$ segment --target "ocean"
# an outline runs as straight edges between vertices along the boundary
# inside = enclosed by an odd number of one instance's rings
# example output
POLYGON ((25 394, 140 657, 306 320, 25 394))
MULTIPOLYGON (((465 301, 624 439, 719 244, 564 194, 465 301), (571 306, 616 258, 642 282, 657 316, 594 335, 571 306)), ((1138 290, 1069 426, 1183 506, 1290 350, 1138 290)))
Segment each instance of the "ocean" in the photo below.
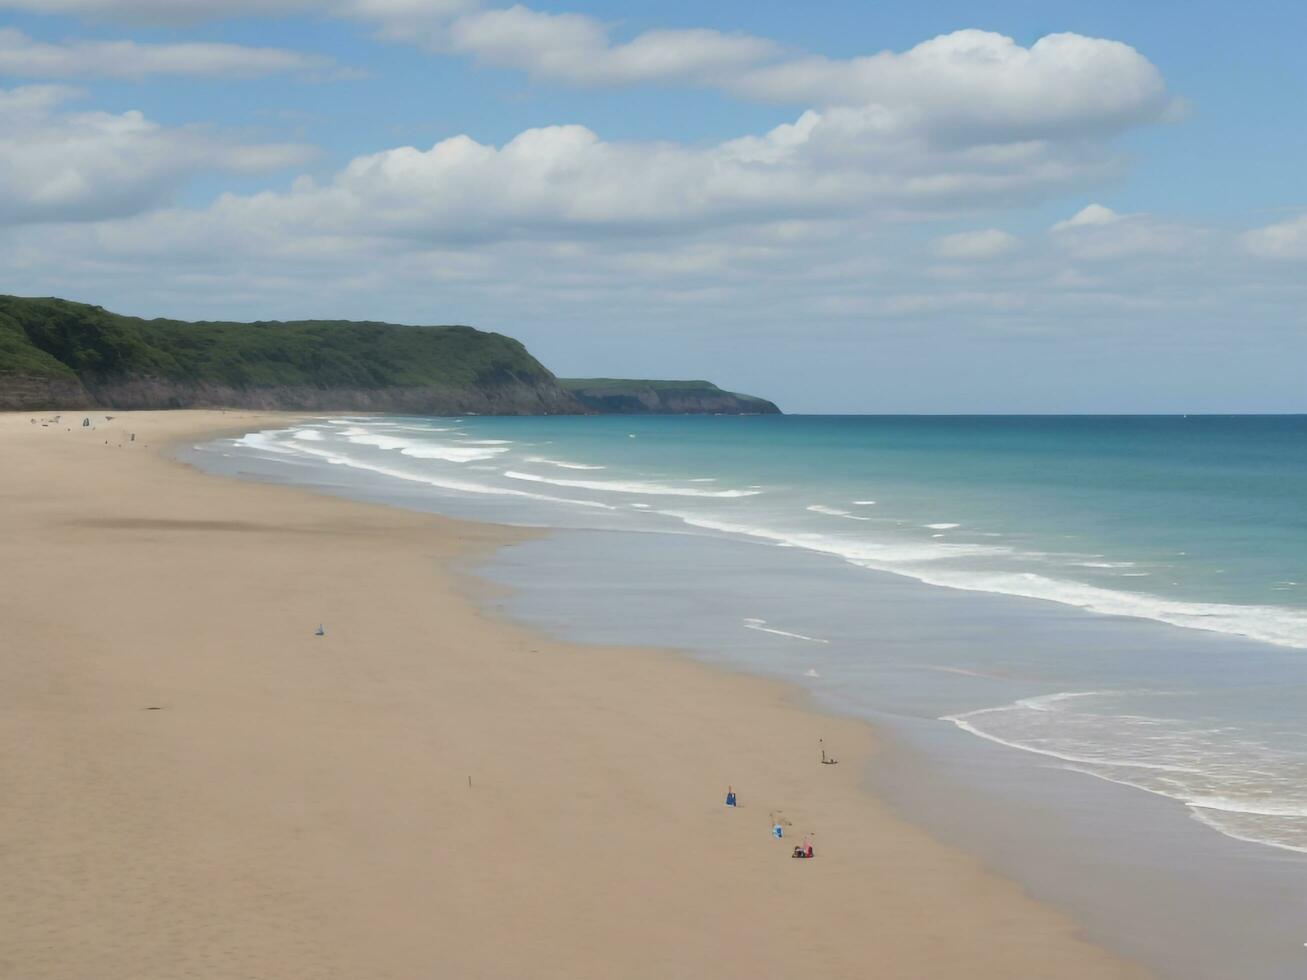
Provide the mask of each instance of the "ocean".
MULTIPOLYGON (((1064 836, 1047 841, 1048 860, 1093 837, 1104 855, 1128 852, 1134 888, 1177 896, 1144 933, 1085 896, 1112 894, 1111 858, 1089 862, 1071 882, 1033 866, 1015 870, 1033 892, 1089 912, 1089 926, 1184 976, 1300 977, 1307 903, 1307 486, 1307 417, 778 417, 327 418, 196 446, 186 457, 200 467, 480 520, 557 529, 560 533, 505 549, 475 572, 514 589, 495 602, 504 613, 572 640, 676 647, 714 663, 788 679, 831 708, 871 719, 902 746, 898 759, 924 756, 970 790, 978 814, 996 794, 1054 814, 1064 836), (1263 891, 1276 905, 1254 922, 1221 913, 1263 891), (1278 949, 1249 961, 1245 942, 1278 949)), ((931 794, 888 762, 880 777, 907 813, 1002 860, 1005 842, 947 814, 948 791, 931 794)), ((1039 836, 1017 818, 1013 834, 1039 836)))

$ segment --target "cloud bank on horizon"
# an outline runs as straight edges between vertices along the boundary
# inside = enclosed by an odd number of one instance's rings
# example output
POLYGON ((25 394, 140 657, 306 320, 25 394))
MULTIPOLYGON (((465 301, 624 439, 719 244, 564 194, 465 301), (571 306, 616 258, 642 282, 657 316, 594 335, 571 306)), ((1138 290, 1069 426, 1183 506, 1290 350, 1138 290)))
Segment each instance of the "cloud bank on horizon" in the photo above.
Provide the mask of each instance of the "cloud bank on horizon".
MULTIPOLYGON (((853 373, 889 348, 938 367, 941 407, 983 409, 987 398, 1021 393, 994 408, 1088 410, 1095 403, 1020 377, 959 384, 978 352, 1027 360, 1032 370, 1072 375, 1116 347, 1150 365, 1180 342, 1180 359, 1204 357, 1250 324, 1264 348, 1302 335, 1307 212, 1231 226, 1107 205, 1138 164, 1127 145, 1185 125, 1188 107, 1144 53, 1121 41, 1062 31, 1023 44, 1001 33, 965 27, 905 47, 838 59, 745 31, 654 27, 627 33, 590 15, 438 0, 0 0, 23 23, 0 28, 0 250, 6 270, 0 291, 65 294, 148 315, 209 316, 345 315, 474 323, 520 336, 555 364, 577 373, 613 373, 626 351, 668 373, 706 373, 698 365, 722 363, 719 379, 813 408, 921 409, 927 404, 864 388, 878 371, 853 373), (342 87, 371 85, 386 68, 359 69, 345 53, 296 46, 232 41, 219 27, 240 16, 328 26, 365 53, 377 46, 404 51, 432 70, 459 71, 469 89, 504 73, 553 98, 651 99, 664 92, 741 106, 738 117, 775 121, 710 139, 669 136, 664 118, 605 137, 602 127, 564 118, 494 139, 452 131, 427 144, 323 148, 275 115, 291 86, 318 93, 313 107, 329 120, 342 87), (123 98, 204 82, 250 88, 258 123, 179 118, 178 106, 155 96, 158 112, 122 107, 123 98), (790 383, 796 354, 809 370, 843 378, 833 404, 790 383)), ((1105 375, 1104 398, 1138 380, 1127 367, 1105 375)))

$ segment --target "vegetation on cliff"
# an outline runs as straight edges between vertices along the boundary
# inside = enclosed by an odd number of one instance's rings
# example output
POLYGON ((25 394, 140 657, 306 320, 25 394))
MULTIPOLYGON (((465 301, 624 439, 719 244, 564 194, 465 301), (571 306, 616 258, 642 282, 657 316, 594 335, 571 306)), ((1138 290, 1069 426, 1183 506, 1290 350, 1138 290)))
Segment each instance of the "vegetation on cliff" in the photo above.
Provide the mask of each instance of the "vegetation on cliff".
POLYGON ((0 372, 79 376, 84 381, 107 381, 132 376, 177 381, 205 382, 234 388, 284 386, 362 388, 483 385, 515 380, 530 383, 554 381, 553 377, 517 340, 463 326, 409 327, 370 322, 316 321, 236 323, 145 320, 113 314, 101 308, 57 299, 26 299, 0 295, 0 372))
POLYGON ((562 384, 515 339, 465 326, 412 326, 347 321, 189 322, 121 316, 95 306, 51 298, 34 299, 0 295, 0 409, 104 406, 115 408, 238 407, 299 410, 354 410, 439 415, 472 412, 503 414, 681 411, 702 412, 777 411, 769 402, 724 392, 707 382, 586 381, 562 384), (605 385, 618 386, 596 397, 591 390, 605 385), (629 398, 631 385, 643 387, 629 398))
POLYGON ((779 414, 779 409, 774 403, 755 396, 726 391, 710 382, 701 380, 680 381, 597 378, 593 379, 560 379, 560 384, 588 408, 596 412, 619 414, 779 414))

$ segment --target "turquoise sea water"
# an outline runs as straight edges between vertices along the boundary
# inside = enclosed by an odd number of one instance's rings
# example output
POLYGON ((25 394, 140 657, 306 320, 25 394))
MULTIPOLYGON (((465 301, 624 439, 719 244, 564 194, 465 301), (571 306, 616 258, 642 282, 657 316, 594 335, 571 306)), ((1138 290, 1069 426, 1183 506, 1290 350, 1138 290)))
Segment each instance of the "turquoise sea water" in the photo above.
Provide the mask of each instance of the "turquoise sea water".
MULTIPOLYGON (((735 658, 879 711, 908 704, 923 718, 1078 772, 1180 801, 1199 822, 1232 838, 1290 852, 1307 848, 1307 417, 836 417, 466 418, 454 420, 373 417, 326 419, 201 446, 195 459, 205 465, 483 519, 542 526, 638 533, 587 554, 584 569, 613 580, 651 549, 649 533, 732 543, 730 556, 766 554, 765 563, 699 550, 689 562, 665 561, 634 597, 609 596, 607 610, 657 594, 679 611, 676 624, 606 638, 732 650, 735 658), (894 611, 867 612, 886 572, 961 593, 1017 597, 1001 630, 987 605, 984 630, 960 624, 939 643, 893 642, 894 611), (1099 634, 1082 612, 1031 631, 1033 599, 1148 628, 1099 634), (767 578, 727 596, 721 582, 745 582, 765 566, 767 578)), ((575 607, 566 618, 605 615, 575 607)))

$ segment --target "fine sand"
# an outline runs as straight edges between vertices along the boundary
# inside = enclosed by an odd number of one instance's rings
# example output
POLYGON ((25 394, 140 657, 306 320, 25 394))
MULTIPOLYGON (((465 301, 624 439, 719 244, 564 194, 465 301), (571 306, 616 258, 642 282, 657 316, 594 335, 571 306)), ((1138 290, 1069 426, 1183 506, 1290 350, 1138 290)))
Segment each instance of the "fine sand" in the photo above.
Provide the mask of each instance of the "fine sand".
POLYGON ((521 533, 200 474, 165 456, 165 443, 277 420, 242 412, 125 413, 83 429, 79 412, 45 428, 24 415, 0 415, 0 977, 22 980, 549 978, 1135 978, 1142 972, 1078 938, 1074 923, 889 812, 859 786, 873 736, 863 724, 816 715, 794 691, 775 683, 717 672, 665 652, 566 646, 484 616, 448 567, 521 533), (812 831, 816 860, 791 860, 791 844, 812 831), (780 810, 794 839, 772 840, 768 813, 780 810), (819 735, 842 764, 819 765, 819 735), (722 806, 728 782, 739 792, 740 809, 722 806))

